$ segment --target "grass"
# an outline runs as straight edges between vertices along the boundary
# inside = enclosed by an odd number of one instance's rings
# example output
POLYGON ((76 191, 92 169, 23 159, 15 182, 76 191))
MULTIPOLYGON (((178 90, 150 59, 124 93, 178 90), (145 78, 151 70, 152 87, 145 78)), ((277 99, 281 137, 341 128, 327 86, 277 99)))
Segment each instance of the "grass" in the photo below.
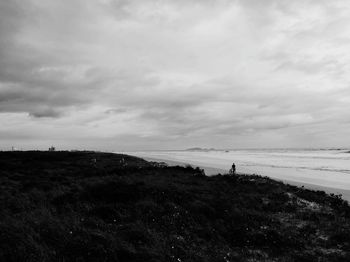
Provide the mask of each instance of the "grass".
POLYGON ((0 261, 143 261, 224 261, 350 261, 350 206, 338 195, 328 195, 322 191, 314 191, 288 185, 260 176, 239 176, 219 175, 207 178, 199 168, 158 165, 132 156, 90 152, 51 152, 29 151, 25 152, 0 152, 0 261))

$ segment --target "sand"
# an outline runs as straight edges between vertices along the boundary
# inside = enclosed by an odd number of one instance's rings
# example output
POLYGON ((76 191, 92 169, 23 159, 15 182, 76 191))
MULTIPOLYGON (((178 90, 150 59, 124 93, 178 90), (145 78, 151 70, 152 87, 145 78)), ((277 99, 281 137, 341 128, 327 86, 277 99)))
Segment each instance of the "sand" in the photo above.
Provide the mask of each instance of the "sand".
MULTIPOLYGON (((298 176, 289 175, 289 176, 285 174, 285 169, 283 173, 282 171, 279 176, 273 175, 267 175, 267 176, 279 181, 289 184, 297 186, 303 186, 306 188, 314 190, 321 190, 326 192, 330 194, 330 193, 337 194, 341 194, 343 199, 350 202, 350 190, 342 189, 344 188, 329 187, 317 184, 313 184, 311 180, 309 184, 303 181, 298 181, 298 176), (288 180, 288 177, 293 178, 288 180)), ((179 165, 183 166, 189 164, 193 166, 198 166, 203 169, 207 175, 215 175, 219 173, 223 174, 228 172, 228 169, 226 169, 215 167, 206 166, 202 164, 198 165, 193 164, 193 163, 163 159, 148 157, 143 157, 146 161, 164 162, 170 165, 179 165)), ((246 168, 239 167, 237 173, 240 174, 255 174, 253 173, 260 174, 257 172, 253 172, 246 168)), ((278 169, 273 172, 278 174, 278 169)), ((302 179, 308 180, 307 176, 302 179)), ((263 174, 266 175, 266 173, 263 174)))

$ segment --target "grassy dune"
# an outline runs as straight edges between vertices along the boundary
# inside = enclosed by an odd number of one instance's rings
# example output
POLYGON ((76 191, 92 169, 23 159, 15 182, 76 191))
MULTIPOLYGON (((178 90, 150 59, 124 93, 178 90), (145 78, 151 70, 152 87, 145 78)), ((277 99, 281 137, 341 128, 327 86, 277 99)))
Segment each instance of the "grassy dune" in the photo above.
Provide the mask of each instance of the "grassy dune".
POLYGON ((339 261, 350 261, 350 207, 340 196, 328 195, 321 191, 313 191, 288 185, 261 176, 237 176, 219 175, 211 177, 202 176, 201 170, 190 167, 167 167, 129 156, 104 153, 84 152, 0 152, 0 261, 154 261, 339 261))

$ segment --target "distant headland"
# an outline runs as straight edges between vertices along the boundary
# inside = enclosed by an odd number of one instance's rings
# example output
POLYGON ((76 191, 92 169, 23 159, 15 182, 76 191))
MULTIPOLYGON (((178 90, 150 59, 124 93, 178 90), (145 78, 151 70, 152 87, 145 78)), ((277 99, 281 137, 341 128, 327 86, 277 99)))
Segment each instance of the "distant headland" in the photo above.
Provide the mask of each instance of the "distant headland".
POLYGON ((218 149, 213 148, 206 148, 196 147, 192 147, 194 148, 189 148, 184 151, 214 151, 218 149))

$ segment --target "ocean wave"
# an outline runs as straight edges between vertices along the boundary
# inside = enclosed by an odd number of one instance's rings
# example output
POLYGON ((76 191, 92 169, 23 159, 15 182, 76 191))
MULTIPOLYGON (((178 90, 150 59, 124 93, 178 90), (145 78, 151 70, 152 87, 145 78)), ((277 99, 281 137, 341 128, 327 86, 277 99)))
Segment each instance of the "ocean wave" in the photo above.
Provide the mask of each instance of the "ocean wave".
POLYGON ((350 170, 348 169, 341 169, 326 167, 317 167, 299 166, 295 166, 277 165, 266 164, 251 162, 247 162, 245 163, 241 163, 242 166, 254 167, 262 167, 277 168, 296 169, 302 169, 311 170, 322 171, 333 172, 346 173, 350 174, 350 170))

